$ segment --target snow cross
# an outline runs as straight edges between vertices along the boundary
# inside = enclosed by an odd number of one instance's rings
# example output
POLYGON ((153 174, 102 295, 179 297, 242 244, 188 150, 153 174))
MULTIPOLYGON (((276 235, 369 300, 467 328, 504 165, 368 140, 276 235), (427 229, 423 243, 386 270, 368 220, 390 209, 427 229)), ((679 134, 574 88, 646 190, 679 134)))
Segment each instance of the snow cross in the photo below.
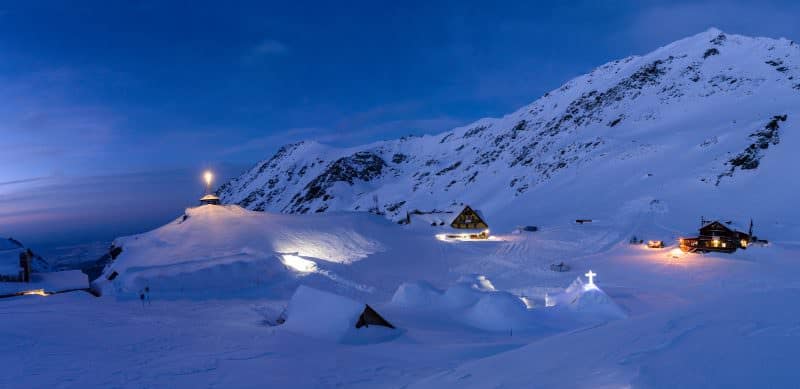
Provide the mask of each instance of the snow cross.
POLYGON ((589 281, 589 285, 594 285, 594 278, 597 274, 589 270, 589 272, 585 274, 589 281))

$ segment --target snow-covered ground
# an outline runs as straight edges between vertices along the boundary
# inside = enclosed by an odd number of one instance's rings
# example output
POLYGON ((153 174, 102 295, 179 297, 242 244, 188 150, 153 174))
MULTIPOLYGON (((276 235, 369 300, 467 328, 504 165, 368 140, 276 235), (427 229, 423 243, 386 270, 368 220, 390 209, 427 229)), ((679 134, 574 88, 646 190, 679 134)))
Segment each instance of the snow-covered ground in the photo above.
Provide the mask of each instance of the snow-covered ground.
POLYGON ((78 270, 67 270, 63 271, 58 271, 32 274, 30 282, 0 282, 0 296, 14 295, 20 293, 41 294, 46 293, 50 294, 78 290, 89 290, 89 284, 87 275, 78 270))
POLYGON ((235 205, 195 207, 160 229, 118 239, 112 244, 122 250, 92 285, 101 298, 84 292, 0 299, 0 387, 360 387, 364 388, 521 387, 796 387, 800 373, 791 363, 800 343, 800 309, 793 303, 800 295, 800 214, 792 205, 800 189, 794 173, 800 140, 797 130, 800 47, 792 41, 734 36, 711 30, 647 54, 610 63, 502 119, 488 119, 444 134, 332 151, 313 142, 289 147, 222 188, 223 199, 251 208, 302 214, 254 212, 235 205), (694 233, 702 217, 755 223, 755 234, 771 243, 730 254, 672 255, 678 237, 694 233), (472 242, 436 239, 443 230, 420 217, 403 226, 404 211, 442 209, 464 200, 483 212, 493 239, 472 242), (368 305, 398 328, 344 329, 363 306, 368 305), (666 241, 663 250, 628 244, 632 237, 666 241), (513 233, 518 225, 536 225, 539 231, 513 233), (562 262, 571 270, 557 273, 550 266, 562 262), (373 207, 390 217, 359 212, 373 207), (583 275, 594 272, 594 285, 583 275))
MULTIPOLYGON (((790 386, 800 375, 789 365, 800 334, 794 299, 799 297, 800 247, 790 236, 771 235, 771 244, 731 254, 693 255, 673 259, 669 250, 627 244, 630 235, 668 239, 675 231, 664 225, 670 216, 654 213, 632 219, 577 225, 568 221, 542 224, 539 233, 499 234, 496 242, 444 242, 436 239, 430 227, 401 226, 369 214, 293 215, 262 214, 229 207, 205 206, 188 210, 187 216, 152 232, 116 240, 124 252, 106 269, 120 272, 115 282, 101 281, 102 298, 81 292, 46 296, 26 296, 1 300, 0 349, 0 387, 249 387, 455 387, 752 387, 767 382, 777 387, 790 386), (309 285, 371 306, 399 329, 390 336, 364 336, 360 343, 356 329, 345 342, 308 335, 294 325, 277 325, 298 286, 309 285), (301 272, 280 259, 286 251, 315 265, 301 272), (563 261, 573 268, 568 272, 552 272, 548 265, 563 261), (592 269, 599 292, 587 287, 584 273, 592 269), (332 230, 348 245, 323 244, 332 230), (137 294, 147 284, 150 298, 142 303, 137 294), (255 276, 256 262, 272 272, 255 276), (242 252, 229 252, 235 247, 249 247, 242 252), (212 291, 192 288, 201 283, 212 291)), ((344 303, 342 311, 352 310, 355 303, 344 303)))

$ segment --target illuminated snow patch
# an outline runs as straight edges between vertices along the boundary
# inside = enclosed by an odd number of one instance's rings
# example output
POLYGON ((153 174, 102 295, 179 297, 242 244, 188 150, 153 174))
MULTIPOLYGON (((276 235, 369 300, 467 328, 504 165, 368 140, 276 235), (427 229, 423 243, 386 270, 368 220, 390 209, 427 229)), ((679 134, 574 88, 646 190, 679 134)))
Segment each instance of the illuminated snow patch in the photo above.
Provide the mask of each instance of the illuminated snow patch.
POLYGON ((301 256, 314 258, 322 261, 349 264, 366 258, 374 253, 384 250, 379 242, 373 241, 353 231, 343 230, 338 230, 333 233, 314 231, 298 231, 282 236, 273 243, 275 251, 282 252, 296 253, 301 256))
POLYGON ((593 284, 584 284, 583 287, 583 291, 586 291, 599 290, 599 289, 596 285, 592 283, 593 284))
POLYGON ((310 260, 305 259, 300 257, 300 256, 288 254, 282 254, 282 260, 283 264, 299 272, 307 273, 314 272, 318 270, 316 263, 310 260))
POLYGON ((476 276, 476 280, 480 286, 482 290, 491 291, 496 291, 496 289, 492 283, 487 277, 483 275, 476 276))
POLYGON ((35 289, 27 291, 26 291, 21 294, 25 295, 31 295, 48 296, 49 294, 42 289, 35 289))
POLYGON ((679 248, 675 248, 669 251, 669 257, 674 258, 681 258, 683 257, 685 253, 679 248))
POLYGON ((457 235, 451 234, 441 233, 439 234, 435 234, 435 238, 440 241, 449 242, 494 242, 503 241, 505 240, 497 236, 491 235, 486 238, 470 238, 468 234, 457 235))

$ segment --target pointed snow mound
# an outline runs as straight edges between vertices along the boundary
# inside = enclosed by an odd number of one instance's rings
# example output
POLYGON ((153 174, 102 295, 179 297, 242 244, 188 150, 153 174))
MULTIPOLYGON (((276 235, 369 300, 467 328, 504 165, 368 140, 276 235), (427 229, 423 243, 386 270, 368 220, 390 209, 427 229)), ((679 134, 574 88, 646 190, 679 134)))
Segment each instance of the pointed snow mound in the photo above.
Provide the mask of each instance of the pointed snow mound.
POLYGON ((580 276, 565 289, 563 293, 551 296, 547 296, 546 304, 561 310, 565 309, 591 318, 609 320, 626 318, 627 314, 601 289, 597 285, 585 283, 580 276))

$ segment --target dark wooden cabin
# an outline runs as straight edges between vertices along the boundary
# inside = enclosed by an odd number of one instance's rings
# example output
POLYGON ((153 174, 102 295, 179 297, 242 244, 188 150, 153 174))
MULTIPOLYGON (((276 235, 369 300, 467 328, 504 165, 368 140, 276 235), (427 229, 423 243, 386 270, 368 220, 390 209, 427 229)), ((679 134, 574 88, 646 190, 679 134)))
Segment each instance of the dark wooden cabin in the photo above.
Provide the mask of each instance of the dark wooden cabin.
POLYGON ((454 218, 450 225, 453 229, 469 229, 473 230, 482 229, 488 229, 488 225, 478 212, 474 210, 469 206, 465 206, 463 210, 454 218))
POLYGON ((686 252, 721 252, 730 253, 734 252, 738 249, 746 249, 752 238, 752 221, 750 225, 750 229, 747 233, 739 231, 725 223, 718 221, 712 221, 703 224, 699 230, 699 234, 697 237, 685 238, 680 238, 680 248, 686 252))

